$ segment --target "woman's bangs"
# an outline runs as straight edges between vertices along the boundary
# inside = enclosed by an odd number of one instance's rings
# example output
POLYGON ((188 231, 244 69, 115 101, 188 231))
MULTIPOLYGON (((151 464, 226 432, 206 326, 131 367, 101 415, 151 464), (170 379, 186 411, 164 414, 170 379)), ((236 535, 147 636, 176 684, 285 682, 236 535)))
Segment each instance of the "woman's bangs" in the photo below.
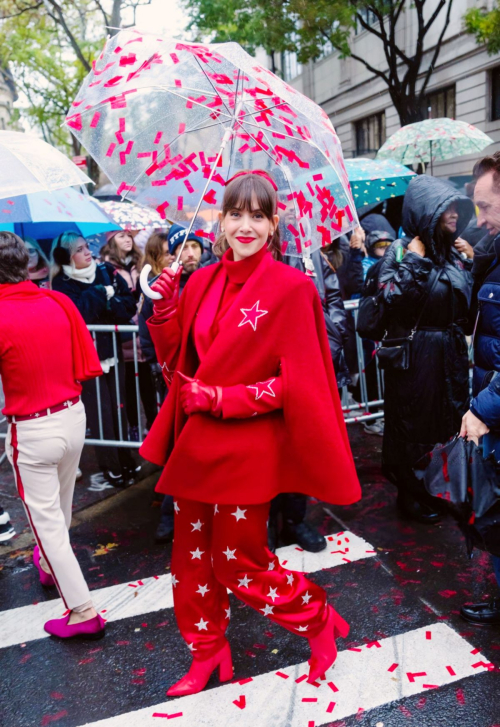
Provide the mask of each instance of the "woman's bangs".
POLYGON ((227 214, 232 209, 251 212, 255 209, 252 203, 256 200, 258 209, 263 212, 268 219, 272 219, 274 212, 274 200, 271 191, 266 187, 271 186, 260 178, 254 175, 249 174, 233 181, 227 190, 224 199, 224 205, 223 214, 227 214))

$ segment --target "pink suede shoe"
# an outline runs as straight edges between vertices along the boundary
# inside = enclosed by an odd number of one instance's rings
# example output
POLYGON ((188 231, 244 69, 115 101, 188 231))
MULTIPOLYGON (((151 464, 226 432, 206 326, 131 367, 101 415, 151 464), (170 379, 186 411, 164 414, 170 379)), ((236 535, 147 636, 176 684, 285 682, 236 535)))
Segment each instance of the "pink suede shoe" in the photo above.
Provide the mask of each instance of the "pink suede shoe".
POLYGON ((38 545, 36 545, 33 552, 33 561, 39 572, 39 576, 41 585, 45 587, 51 587, 55 586, 55 582, 52 575, 45 572, 42 568, 40 564, 40 553, 38 545))
POLYGON ((82 639, 97 640, 103 637, 105 633, 105 622, 100 615, 86 621, 74 624, 68 624, 71 613, 60 619, 54 619, 49 621, 44 624, 45 631, 50 634, 62 639, 78 638, 82 639))

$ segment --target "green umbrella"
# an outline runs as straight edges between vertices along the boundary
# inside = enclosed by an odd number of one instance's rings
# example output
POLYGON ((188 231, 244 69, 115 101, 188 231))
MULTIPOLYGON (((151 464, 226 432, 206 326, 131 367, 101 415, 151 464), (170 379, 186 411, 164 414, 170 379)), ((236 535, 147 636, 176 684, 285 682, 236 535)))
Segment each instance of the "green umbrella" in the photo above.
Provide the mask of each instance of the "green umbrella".
POLYGON ((401 164, 391 159, 385 160, 374 160, 365 158, 345 159, 345 165, 355 203, 358 209, 366 205, 378 203, 390 198, 404 195, 411 179, 416 176, 414 172, 401 164))
POLYGON ((462 121, 458 121, 448 118, 439 118, 426 120, 404 126, 391 136, 380 149, 377 155, 377 159, 393 159, 408 166, 414 163, 431 163, 431 172, 433 161, 440 161, 481 151, 487 146, 495 142, 490 137, 472 125, 462 121))

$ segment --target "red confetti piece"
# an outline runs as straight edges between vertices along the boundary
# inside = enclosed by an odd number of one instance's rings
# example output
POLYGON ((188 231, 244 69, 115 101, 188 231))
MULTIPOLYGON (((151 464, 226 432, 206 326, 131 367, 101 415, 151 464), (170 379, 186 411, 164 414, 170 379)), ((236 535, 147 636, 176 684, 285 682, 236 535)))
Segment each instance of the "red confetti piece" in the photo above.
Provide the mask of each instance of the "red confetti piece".
POLYGON ((463 690, 459 687, 456 691, 456 697, 457 701, 460 705, 464 705, 466 700, 465 701, 465 696, 463 690))
POLYGON ((179 125, 178 133, 179 135, 183 134, 186 128, 186 124, 183 122, 182 121, 179 125))
POLYGON ((457 592, 456 591, 448 590, 444 590, 439 592, 438 592, 441 596, 446 598, 450 598, 457 594, 457 592))
POLYGON ((399 705, 399 708, 402 713, 407 717, 411 717, 412 715, 410 711, 403 705, 399 705))
POLYGON ((141 668, 139 669, 133 670, 133 674, 139 675, 141 676, 145 674, 147 670, 145 669, 147 668, 141 668))
POLYGON ((217 202, 215 190, 212 189, 204 195, 203 200, 209 204, 216 204, 217 202))
POLYGON ((158 713, 156 712, 151 716, 156 717, 171 719, 183 716, 182 712, 171 714, 170 715, 166 713, 158 713))
POLYGON ((313 721, 309 721, 308 723, 308 727, 315 727, 315 722, 313 721))
POLYGON ((431 640, 432 636, 432 632, 430 631, 426 631, 426 640, 431 640))
POLYGON ((246 707, 246 700, 245 695, 241 695, 239 699, 240 700, 234 700, 233 702, 238 708, 243 709, 246 707))
POLYGON ((117 145, 116 143, 112 142, 109 146, 107 151, 106 153, 106 157, 111 157, 112 154, 117 145))
POLYGON ((399 664, 398 663, 394 663, 388 668, 388 672, 394 672, 397 667, 398 669, 399 664))
POLYGON ((446 666, 447 671, 448 671, 451 676, 456 676, 456 672, 454 670, 451 666, 446 666))
POLYGON ((328 685, 333 692, 335 693, 339 691, 335 684, 332 682, 328 682, 328 685))
POLYGON ((183 198, 182 196, 178 196, 177 208, 179 212, 183 210, 183 198))
POLYGON ((90 124, 90 128, 96 128, 99 122, 101 114, 99 113, 101 112, 95 112, 93 116, 90 124))
POLYGON ((44 727, 49 724, 63 718, 64 717, 68 714, 67 710, 63 710, 53 715, 44 715, 44 716, 41 721, 41 726, 44 727))
POLYGON ((300 552, 304 552, 303 549, 297 546, 296 545, 295 550, 296 550, 300 552))
POLYGON ((151 642, 147 642, 144 644, 145 648, 146 648, 151 651, 154 650, 155 647, 153 643, 151 642))
POLYGON ((32 659, 32 654, 28 653, 27 652, 19 661, 19 663, 22 664, 26 663, 31 657, 32 659))
POLYGON ((376 640, 366 644, 367 649, 368 648, 372 648, 374 646, 377 648, 381 648, 381 644, 377 641, 376 640))
POLYGON ((239 685, 243 685, 245 684, 253 681, 253 678, 249 677, 244 679, 243 679, 239 681, 238 682, 239 685))
POLYGON ((286 679, 290 678, 288 677, 290 676, 282 672, 278 671, 277 673, 276 671, 276 675, 282 678, 286 679))
POLYGON ((86 658, 88 659, 84 659, 78 662, 79 665, 82 665, 93 662, 94 660, 94 658, 86 658))
POLYGON ((427 684, 423 684, 422 687, 428 689, 435 689, 439 688, 439 685, 427 684))
POLYGON ((302 697, 302 702, 306 702, 307 703, 312 702, 316 702, 318 701, 317 698, 304 697, 303 699, 302 697))
POLYGON ((330 702, 326 710, 327 713, 331 713, 332 712, 334 708, 336 703, 334 702, 330 702))
POLYGON ((51 698, 56 699, 63 699, 64 697, 64 695, 58 692, 54 692, 56 691, 50 693, 51 698))
POLYGON ((77 113, 78 114, 75 114, 70 117, 68 117, 66 121, 67 125, 76 130, 81 130, 82 128, 81 114, 77 113))
POLYGON ((418 673, 407 673, 407 676, 410 682, 415 682, 415 678, 418 677, 422 677, 427 675, 426 672, 422 672, 418 673))
POLYGON ((118 186, 117 193, 119 195, 123 193, 121 192, 128 191, 135 192, 137 187, 128 185, 124 182, 122 182, 119 187, 118 186))
POLYGON ((308 674, 305 674, 295 680, 296 683, 299 683, 307 679, 308 674))
POLYGON ((130 584, 129 582, 128 586, 131 587, 136 588, 139 587, 135 584, 130 584))
POLYGON ((119 645, 129 645, 130 642, 128 641, 117 641, 116 644, 119 645))
POLYGON ((477 668, 481 666, 482 666, 488 669, 493 668, 494 668, 494 664, 490 663, 487 663, 483 661, 480 661, 476 663, 471 665, 473 669, 474 668, 477 668))
POLYGON ((471 651, 472 656, 473 655, 474 655, 478 654, 480 650, 477 648, 476 648, 471 651))

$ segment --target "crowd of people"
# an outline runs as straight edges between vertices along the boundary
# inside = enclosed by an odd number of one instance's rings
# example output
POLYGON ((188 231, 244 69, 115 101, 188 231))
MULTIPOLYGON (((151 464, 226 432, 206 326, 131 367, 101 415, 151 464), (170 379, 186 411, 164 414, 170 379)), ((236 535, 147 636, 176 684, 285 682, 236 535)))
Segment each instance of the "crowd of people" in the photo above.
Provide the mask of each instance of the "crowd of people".
MULTIPOLYGON (((83 237, 69 231, 55 238, 48 257, 34 240, 23 241, 11 233, 0 233, 0 362, 9 426, 7 453, 38 544, 34 556, 42 584, 57 586, 70 614, 46 624, 46 630, 61 637, 101 637, 105 632, 70 546, 68 532, 74 482, 86 426, 94 439, 138 441, 142 416, 147 436, 139 452, 148 460, 164 468, 157 489, 164 494, 157 540, 168 543, 176 530, 172 559, 175 610, 180 630, 193 652, 192 669, 168 694, 187 694, 202 689, 216 665, 228 679, 233 674, 227 639, 227 589, 281 625, 308 638, 312 652, 310 680, 315 681, 336 658, 335 636, 347 635, 348 625, 326 602, 324 592, 301 575, 282 568, 274 554, 277 545, 295 543, 314 553, 326 547, 325 538, 305 521, 308 495, 339 505, 357 501, 360 493, 340 402, 342 392, 361 402, 355 316, 344 309, 345 300, 360 299, 359 329, 363 336, 368 399, 376 399, 377 361, 384 372, 384 418, 365 425, 367 433, 383 435, 382 470, 396 489, 400 515, 425 524, 439 523, 445 509, 427 493, 413 471, 418 460, 458 433, 477 441, 482 436, 485 448, 500 460, 500 377, 500 152, 475 164, 473 184, 463 194, 449 183, 424 174, 411 181, 398 215, 381 206, 361 211, 359 227, 327 247, 299 257, 281 255, 276 184, 266 172, 240 172, 228 181, 220 214, 220 235, 212 249, 179 225, 151 233, 142 251, 129 231, 110 231, 96 261, 83 237), (138 324, 139 338, 96 331, 93 342, 84 324, 122 325, 138 324), (162 298, 153 301, 142 293, 137 279, 144 264, 151 265, 150 285, 162 298), (35 481, 44 481, 49 492, 61 491, 60 502, 44 508, 35 481), (36 371, 37 391, 27 384, 49 340, 51 353, 36 371), (475 361, 471 399, 469 336, 474 333, 475 361), (23 337, 42 310, 44 314, 35 336, 23 337), (199 603, 192 589, 204 582, 208 598, 199 603), (48 441, 58 442, 60 453, 41 454, 48 441), (175 274, 169 265, 180 255, 181 268, 175 274), (299 600, 306 597, 307 608, 298 609, 299 600)), ((121 487, 136 480, 140 467, 128 447, 96 446, 96 458, 105 480, 121 487)), ((462 617, 473 623, 500 623, 500 599, 462 607, 462 617)), ((8 514, 0 510, 0 536, 9 530, 8 514)), ((500 587, 500 556, 493 554, 493 567, 500 587)))

